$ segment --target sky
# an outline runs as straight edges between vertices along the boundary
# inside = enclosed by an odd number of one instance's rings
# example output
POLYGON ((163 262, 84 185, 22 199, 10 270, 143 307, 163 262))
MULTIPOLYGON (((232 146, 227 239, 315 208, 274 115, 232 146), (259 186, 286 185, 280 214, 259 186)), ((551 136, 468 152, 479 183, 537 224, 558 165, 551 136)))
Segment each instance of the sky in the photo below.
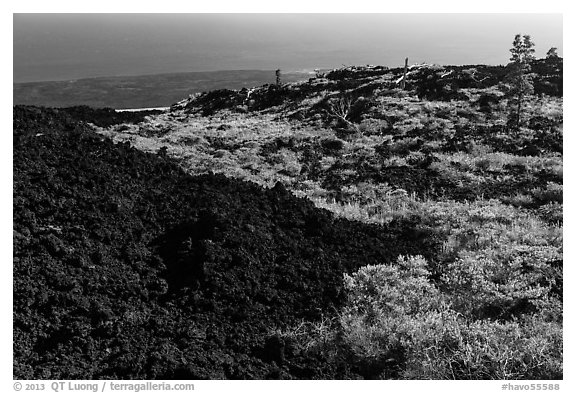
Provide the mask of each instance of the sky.
POLYGON ((506 64, 509 60, 509 52, 515 33, 530 34, 535 44, 537 58, 543 56, 550 47, 557 47, 562 57, 562 14, 388 14, 380 13, 358 14, 199 14, 44 14, 14 13, 13 18, 13 82, 22 82, 75 79, 88 77, 138 75, 177 72, 246 69, 281 69, 285 71, 370 64, 390 66, 401 66, 406 56, 411 63, 425 62, 443 64, 506 64))

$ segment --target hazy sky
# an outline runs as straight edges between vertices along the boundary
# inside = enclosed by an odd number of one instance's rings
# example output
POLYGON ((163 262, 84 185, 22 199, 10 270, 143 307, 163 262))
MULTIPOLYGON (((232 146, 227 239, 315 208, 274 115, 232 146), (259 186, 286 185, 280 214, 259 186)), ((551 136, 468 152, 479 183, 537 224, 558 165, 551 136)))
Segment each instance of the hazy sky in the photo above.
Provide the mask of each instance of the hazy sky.
POLYGON ((536 55, 541 58, 551 46, 557 47, 562 57, 562 14, 13 14, 14 82, 75 79, 85 77, 235 69, 276 69, 291 70, 338 67, 342 65, 380 64, 390 66, 403 66, 403 59, 408 56, 411 63, 423 61, 444 64, 506 64, 509 60, 509 50, 516 33, 530 34, 536 45, 536 55))

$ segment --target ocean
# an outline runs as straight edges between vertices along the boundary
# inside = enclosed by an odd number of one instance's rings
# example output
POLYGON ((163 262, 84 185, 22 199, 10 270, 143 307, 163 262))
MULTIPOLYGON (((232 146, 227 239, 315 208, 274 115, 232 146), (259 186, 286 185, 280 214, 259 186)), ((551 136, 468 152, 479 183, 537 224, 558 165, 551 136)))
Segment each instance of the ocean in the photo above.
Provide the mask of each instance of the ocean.
POLYGON ((557 47, 562 57, 562 14, 14 14, 14 45, 13 82, 66 81, 84 78, 145 75, 190 72, 229 70, 261 70, 308 71, 317 68, 333 68, 345 65, 367 65, 402 66, 406 56, 411 63, 466 64, 506 64, 509 60, 509 49, 516 33, 531 34, 536 46, 536 56, 543 56, 550 47, 557 47))

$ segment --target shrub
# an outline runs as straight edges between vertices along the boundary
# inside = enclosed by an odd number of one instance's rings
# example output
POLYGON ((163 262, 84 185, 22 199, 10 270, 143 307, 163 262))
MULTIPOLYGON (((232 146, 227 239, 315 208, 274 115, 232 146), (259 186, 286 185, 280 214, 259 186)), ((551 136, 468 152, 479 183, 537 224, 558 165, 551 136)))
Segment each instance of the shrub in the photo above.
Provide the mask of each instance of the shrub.
POLYGON ((546 264, 547 259, 554 260, 554 256, 538 255, 545 252, 554 254, 555 249, 549 248, 539 252, 538 248, 519 247, 514 254, 503 260, 499 260, 485 256, 481 253, 471 254, 463 259, 459 259, 448 268, 443 278, 448 291, 453 295, 453 306, 455 310, 473 318, 493 318, 505 320, 528 312, 534 313, 544 301, 547 305, 550 301, 548 297, 551 286, 555 284, 551 267, 546 264))
POLYGON ((484 158, 477 160, 475 163, 476 168, 481 171, 483 172, 486 171, 490 169, 490 166, 491 160, 487 158, 484 158))
POLYGON ((419 256, 406 258, 402 256, 397 259, 398 266, 390 265, 369 265, 362 268, 351 276, 345 274, 345 282, 349 295, 348 311, 361 312, 370 315, 407 315, 434 308, 439 305, 438 301, 439 293, 435 287, 427 280, 428 273, 427 264, 423 257, 419 256))
MULTIPOLYGON (((562 378, 562 326, 543 312, 529 316, 523 315, 512 321, 473 320, 451 306, 460 294, 445 295, 427 279, 429 275, 426 262, 422 257, 399 257, 396 265, 384 265, 366 266, 350 276, 345 274, 345 286, 348 292, 348 303, 342 312, 340 320, 345 344, 352 353, 354 363, 379 372, 369 376, 383 378, 397 373, 397 377, 407 379, 557 379, 562 378)), ((466 302, 477 302, 473 297, 467 297, 466 302)))
POLYGON ((329 151, 338 151, 344 148, 344 143, 342 140, 335 138, 331 138, 329 139, 322 139, 320 143, 323 148, 329 151))
POLYGON ((561 225, 563 221, 563 207, 561 203, 555 202, 551 202, 538 208, 538 213, 541 218, 552 224, 561 225))
POLYGON ((352 352, 357 358, 377 360, 384 357, 391 362, 398 361, 396 353, 403 340, 403 332, 415 315, 432 310, 437 309, 443 305, 441 294, 427 279, 428 273, 425 260, 421 256, 405 258, 401 256, 397 259, 398 265, 369 265, 362 268, 352 275, 344 275, 345 286, 348 293, 348 304, 342 313, 341 321, 345 339, 352 352))
POLYGON ((548 182, 545 189, 539 187, 531 190, 532 196, 542 204, 547 204, 552 202, 556 202, 561 204, 563 201, 563 185, 551 182, 548 182))
POLYGON ((536 317, 526 318, 517 322, 467 321, 449 309, 443 313, 428 313, 411 325, 410 337, 407 341, 412 348, 413 354, 408 357, 403 377, 410 379, 562 379, 562 327, 556 324, 544 321, 536 317))

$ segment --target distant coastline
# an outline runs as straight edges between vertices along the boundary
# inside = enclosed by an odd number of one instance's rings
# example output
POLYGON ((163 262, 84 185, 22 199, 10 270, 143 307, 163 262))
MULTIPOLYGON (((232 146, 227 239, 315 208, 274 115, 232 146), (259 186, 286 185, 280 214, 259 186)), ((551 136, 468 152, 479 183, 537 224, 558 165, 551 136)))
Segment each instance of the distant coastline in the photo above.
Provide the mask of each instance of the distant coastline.
POLYGON ((118 112, 131 112, 150 111, 165 111, 169 109, 171 107, 154 107, 152 108, 131 108, 127 109, 115 108, 115 111, 118 112))
MULTIPOLYGON (((160 74, 133 76, 119 76, 88 78, 63 81, 27 82, 13 84, 13 105, 33 105, 49 107, 65 107, 81 105, 87 105, 91 107, 133 109, 167 107, 195 93, 217 89, 240 89, 244 87, 252 87, 275 82, 275 70, 228 70, 224 71, 192 72, 160 74)), ((282 73, 282 82, 292 82, 309 79, 311 71, 303 70, 301 71, 287 71, 282 73)))

